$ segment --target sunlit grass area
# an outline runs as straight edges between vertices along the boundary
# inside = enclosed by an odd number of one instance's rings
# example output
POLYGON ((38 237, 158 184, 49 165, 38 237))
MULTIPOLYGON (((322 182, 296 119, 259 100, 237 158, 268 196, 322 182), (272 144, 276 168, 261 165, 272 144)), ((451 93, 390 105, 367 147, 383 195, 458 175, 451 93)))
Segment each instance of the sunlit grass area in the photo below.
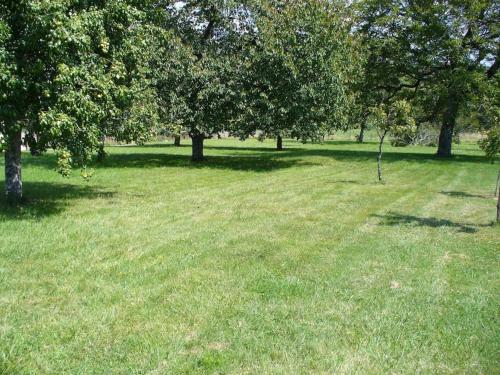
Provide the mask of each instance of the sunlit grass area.
POLYGON ((204 163, 191 164, 189 142, 177 149, 169 144, 107 147, 108 156, 103 164, 94 166, 94 177, 86 183, 75 171, 68 180, 54 172, 55 156, 24 157, 25 205, 16 209, 0 205, 0 373, 118 373, 187 374, 195 373, 264 374, 333 373, 337 374, 418 373, 499 373, 499 267, 500 227, 492 225, 495 214, 494 188, 498 166, 489 164, 473 142, 456 146, 454 160, 437 160, 434 147, 387 148, 383 158, 384 182, 376 181, 376 143, 358 144, 348 141, 332 141, 310 146, 287 140, 284 152, 276 152, 272 141, 207 140, 204 163))

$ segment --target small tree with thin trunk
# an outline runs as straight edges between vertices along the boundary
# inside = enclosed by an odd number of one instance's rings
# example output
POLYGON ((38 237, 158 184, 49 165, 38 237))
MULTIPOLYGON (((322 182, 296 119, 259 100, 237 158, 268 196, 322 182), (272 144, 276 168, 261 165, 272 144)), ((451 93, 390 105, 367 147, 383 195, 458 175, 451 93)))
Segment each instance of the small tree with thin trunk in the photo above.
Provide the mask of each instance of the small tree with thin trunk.
POLYGON ((499 187, 500 175, 500 171, 499 169, 497 176, 497 180, 495 189, 495 193, 497 197, 497 207, 496 218, 496 222, 499 223, 500 221, 500 191, 499 187))
POLYGON ((382 161, 383 143, 388 135, 399 136, 413 134, 416 130, 415 121, 411 115, 411 106, 405 100, 400 100, 388 105, 381 105, 370 109, 370 113, 368 118, 368 122, 372 127, 376 129, 379 137, 377 164, 378 177, 379 181, 382 181, 382 161))

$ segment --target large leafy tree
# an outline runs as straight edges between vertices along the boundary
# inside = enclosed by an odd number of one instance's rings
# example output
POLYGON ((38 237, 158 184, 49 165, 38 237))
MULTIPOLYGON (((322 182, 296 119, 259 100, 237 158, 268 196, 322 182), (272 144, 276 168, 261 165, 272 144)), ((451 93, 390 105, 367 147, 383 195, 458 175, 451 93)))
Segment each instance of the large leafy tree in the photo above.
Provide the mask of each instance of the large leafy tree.
POLYGON ((500 36, 498 26, 500 5, 494 0, 412 0, 408 1, 392 0, 365 0, 360 2, 362 20, 358 28, 366 39, 369 52, 367 65, 366 84, 366 93, 377 92, 382 101, 386 101, 397 96, 423 103, 430 121, 441 121, 441 127, 437 154, 444 157, 451 156, 452 141, 457 119, 462 108, 476 93, 481 80, 492 78, 498 70, 500 46, 500 36))
POLYGON ((334 128, 344 127, 346 123, 347 95, 347 87, 350 76, 350 69, 353 65, 352 42, 345 16, 347 9, 340 3, 323 0, 283 2, 265 0, 260 2, 255 13, 255 21, 256 39, 249 51, 250 65, 245 79, 247 107, 245 125, 239 129, 244 135, 257 129, 276 137, 278 151, 282 146, 282 136, 286 134, 304 141, 318 138, 334 128))
POLYGON ((49 148, 64 150, 61 155, 81 165, 86 165, 93 150, 97 148, 103 135, 111 135, 125 141, 141 141, 150 130, 156 115, 154 92, 149 86, 147 67, 143 66, 144 55, 147 45, 142 22, 143 12, 126 1, 58 0, 44 1, 18 0, 2 2, 0 8, 0 132, 5 153, 6 194, 10 200, 19 201, 22 196, 21 161, 21 146, 24 141, 33 151, 44 151, 49 148))
POLYGON ((181 64, 175 69, 173 85, 169 84, 172 75, 167 68, 161 73, 163 77, 159 82, 158 95, 169 109, 169 121, 175 128, 185 130, 192 139, 192 161, 203 160, 203 144, 205 139, 223 131, 234 132, 241 108, 241 93, 238 89, 238 77, 244 65, 243 48, 250 38, 253 22, 250 16, 250 9, 245 1, 219 0, 206 0, 198 1, 193 0, 180 2, 164 1, 159 8, 165 15, 161 21, 162 28, 173 31, 183 47, 179 51, 181 64))

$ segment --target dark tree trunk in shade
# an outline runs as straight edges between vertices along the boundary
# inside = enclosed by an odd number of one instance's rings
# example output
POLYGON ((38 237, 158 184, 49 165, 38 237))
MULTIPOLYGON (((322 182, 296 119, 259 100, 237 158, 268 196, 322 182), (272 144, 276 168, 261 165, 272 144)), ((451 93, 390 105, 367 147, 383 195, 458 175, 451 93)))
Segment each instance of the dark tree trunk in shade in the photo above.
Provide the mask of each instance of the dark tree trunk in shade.
POLYGON ((282 151, 283 149, 283 141, 281 135, 278 135, 277 138, 277 151, 282 151))
POLYGON ((103 162, 106 156, 105 145, 106 138, 105 135, 101 135, 100 142, 97 152, 97 159, 96 159, 99 163, 103 162))
POLYGON ((204 138, 205 138, 203 134, 197 134, 192 136, 191 135, 192 141, 192 161, 196 161, 195 162, 204 160, 203 149, 204 138))
POLYGON ((7 201, 11 203, 17 203, 21 201, 22 197, 21 160, 21 131, 9 138, 9 142, 5 151, 5 189, 7 201))
POLYGON ((497 209, 496 222, 499 223, 500 221, 500 194, 498 194, 497 203, 497 209))
POLYGON ((495 196, 497 196, 497 207, 496 222, 499 223, 500 223, 500 188, 499 184, 500 180, 500 169, 498 172, 495 190, 495 196))
POLYGON ((452 146, 454 129, 455 127, 458 108, 456 101, 451 98, 448 101, 448 107, 446 111, 443 116, 442 124, 439 137, 439 142, 438 147, 437 156, 442 157, 451 157, 452 153, 451 154, 452 146))
POLYGON ((500 171, 499 169, 497 176, 495 191, 494 196, 498 195, 496 194, 500 195, 499 185, 500 181, 500 171))
POLYGON ((180 147, 181 143, 181 139, 180 135, 175 135, 174 138, 174 146, 176 147, 180 147))
POLYGON ((364 135, 365 127, 365 123, 362 123, 360 127, 360 132, 357 138, 357 140, 359 143, 363 143, 364 141, 364 135))

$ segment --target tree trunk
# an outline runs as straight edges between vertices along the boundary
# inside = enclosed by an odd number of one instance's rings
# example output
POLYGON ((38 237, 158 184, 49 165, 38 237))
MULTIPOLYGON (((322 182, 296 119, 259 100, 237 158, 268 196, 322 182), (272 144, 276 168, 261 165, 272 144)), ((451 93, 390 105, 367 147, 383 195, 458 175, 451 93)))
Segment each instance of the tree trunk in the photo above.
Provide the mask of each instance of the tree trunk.
POLYGON ((448 107, 446 111, 443 116, 443 119, 439 137, 439 143, 438 147, 437 156, 442 157, 451 157, 454 128, 456 123, 456 119, 458 110, 458 106, 456 102, 453 98, 448 98, 448 107))
POLYGON ((380 139, 379 148, 379 152, 377 158, 377 165, 378 177, 379 181, 382 181, 382 171, 381 167, 382 153, 382 148, 385 137, 387 133, 388 132, 384 132, 380 139))
POLYGON ((100 138, 100 143, 98 147, 96 161, 100 163, 103 162, 106 156, 105 145, 106 136, 103 133, 100 138))
POLYGON ((175 135, 174 138, 174 146, 176 147, 180 147, 181 143, 181 139, 180 135, 175 135))
POLYGON ((11 203, 17 203, 21 201, 22 197, 21 159, 21 130, 14 135, 15 136, 9 138, 9 142, 5 151, 5 188, 7 201, 11 203))
POLYGON ((203 150, 204 135, 202 134, 191 135, 192 141, 192 161, 196 162, 205 160, 204 159, 203 150))
POLYGON ((499 223, 500 221, 500 194, 498 194, 497 205, 497 211, 496 222, 499 223))
POLYGON ((357 140, 359 143, 363 143, 364 141, 364 135, 365 127, 365 123, 363 122, 360 127, 360 132, 358 138, 357 136, 357 140))
POLYGON ((277 138, 277 151, 282 151, 283 149, 283 143, 281 135, 278 135, 277 138))
POLYGON ((497 196, 497 193, 500 197, 499 185, 500 179, 500 171, 499 169, 497 176, 495 191, 494 196, 497 196))

